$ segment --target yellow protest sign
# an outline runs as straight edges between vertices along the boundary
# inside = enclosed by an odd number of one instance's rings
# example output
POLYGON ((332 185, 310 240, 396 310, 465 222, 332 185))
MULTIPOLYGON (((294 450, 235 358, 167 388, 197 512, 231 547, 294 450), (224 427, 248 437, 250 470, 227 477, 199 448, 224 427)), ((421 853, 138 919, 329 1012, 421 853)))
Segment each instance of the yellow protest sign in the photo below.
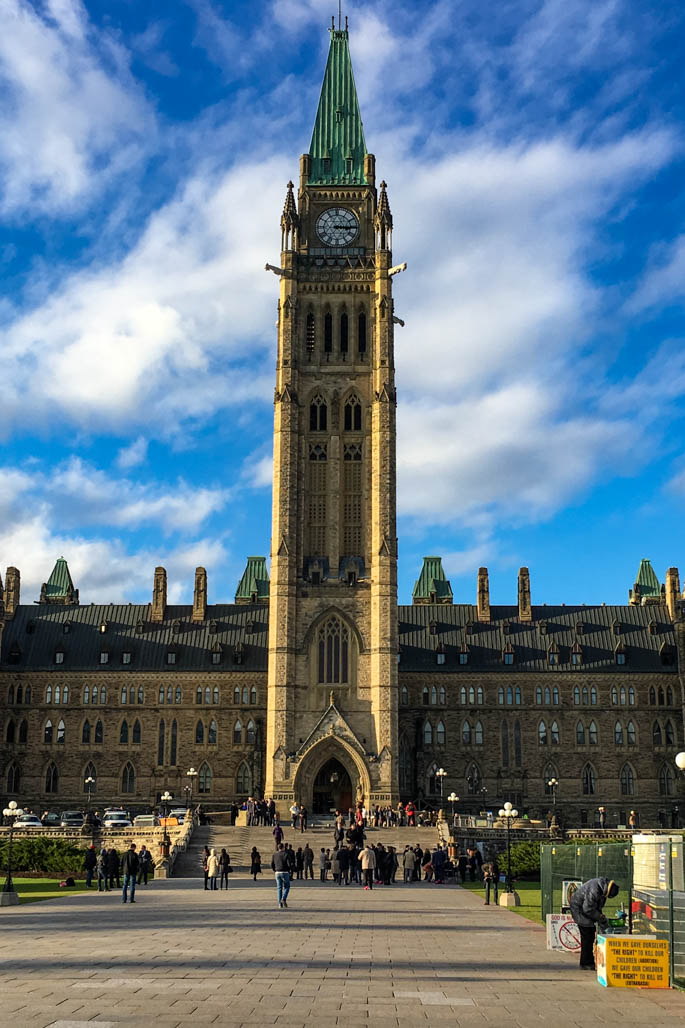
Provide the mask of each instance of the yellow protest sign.
POLYGON ((596 955, 597 979, 600 984, 607 987, 669 988, 669 941, 633 936, 601 936, 597 938, 596 955))

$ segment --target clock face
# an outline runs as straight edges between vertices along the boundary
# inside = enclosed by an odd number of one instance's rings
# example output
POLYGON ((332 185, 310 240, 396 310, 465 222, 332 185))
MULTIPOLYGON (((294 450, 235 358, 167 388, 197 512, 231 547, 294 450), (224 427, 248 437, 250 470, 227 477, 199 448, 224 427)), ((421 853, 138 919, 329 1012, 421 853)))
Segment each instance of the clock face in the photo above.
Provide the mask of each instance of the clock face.
POLYGON ((359 223, 357 217, 351 210, 342 208, 330 208, 322 213, 316 221, 316 232, 321 241, 327 246, 343 246, 352 242, 359 233, 359 223))

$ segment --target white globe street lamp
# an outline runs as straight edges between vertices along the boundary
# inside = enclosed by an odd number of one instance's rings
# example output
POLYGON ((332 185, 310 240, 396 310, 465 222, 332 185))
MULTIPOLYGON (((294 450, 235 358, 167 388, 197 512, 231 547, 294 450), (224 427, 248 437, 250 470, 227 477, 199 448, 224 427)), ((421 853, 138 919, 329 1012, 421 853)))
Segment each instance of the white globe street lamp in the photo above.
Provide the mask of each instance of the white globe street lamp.
POLYGON ((440 792, 440 796, 442 801, 443 793, 443 781, 447 774, 444 768, 440 767, 436 772, 436 776, 439 780, 440 792))
POLYGON ((500 898, 500 905, 519 905, 520 901, 518 895, 512 887, 511 870, 511 849, 510 836, 511 824, 514 819, 518 817, 518 812, 508 800, 499 811, 499 818, 505 821, 507 834, 507 862, 506 891, 500 898))
POLYGON ((23 815, 24 810, 18 806, 17 801, 10 801, 7 807, 3 809, 3 815, 6 820, 9 820, 9 838, 7 868, 6 878, 0 898, 0 906, 14 905, 19 903, 19 897, 13 885, 12 876, 12 860, 13 838, 14 825, 16 818, 23 815))

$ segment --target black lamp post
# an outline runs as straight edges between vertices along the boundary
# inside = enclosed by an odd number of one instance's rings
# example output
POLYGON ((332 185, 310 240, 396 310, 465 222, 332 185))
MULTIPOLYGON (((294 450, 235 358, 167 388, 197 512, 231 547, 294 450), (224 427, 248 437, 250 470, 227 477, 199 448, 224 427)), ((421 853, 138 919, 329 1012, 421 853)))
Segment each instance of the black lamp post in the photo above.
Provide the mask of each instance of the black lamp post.
POLYGON ((505 821, 507 835, 506 839, 507 849, 507 870, 506 893, 513 893, 511 877, 511 852, 510 835, 511 823, 514 818, 518 817, 518 811, 512 808, 512 803, 508 801, 504 804, 504 808, 499 810, 499 817, 505 821))
POLYGON ((9 820, 9 839, 8 848, 7 871, 6 878, 0 898, 0 906, 11 905, 19 904, 19 897, 14 887, 12 877, 12 865, 13 835, 15 820, 24 813, 23 809, 18 807, 16 801, 11 801, 3 811, 4 817, 9 820))
POLYGON ((170 839, 168 833, 168 804, 173 798, 167 789, 161 796, 162 807, 164 818, 164 832, 162 844, 162 853, 163 857, 168 858, 170 849, 170 839))

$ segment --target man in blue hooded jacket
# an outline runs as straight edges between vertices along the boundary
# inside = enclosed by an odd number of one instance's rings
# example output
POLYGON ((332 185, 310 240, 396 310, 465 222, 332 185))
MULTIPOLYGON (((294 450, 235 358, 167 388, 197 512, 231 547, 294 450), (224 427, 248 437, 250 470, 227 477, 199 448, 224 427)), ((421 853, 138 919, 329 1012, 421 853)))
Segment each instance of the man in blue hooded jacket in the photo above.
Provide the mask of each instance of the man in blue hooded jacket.
POLYGON ((601 877, 586 881, 572 896, 570 902, 571 915, 578 926, 581 938, 580 969, 595 970, 594 951, 595 933, 598 926, 600 930, 606 929, 608 922, 603 912, 607 899, 616 897, 620 889, 614 881, 601 877))

